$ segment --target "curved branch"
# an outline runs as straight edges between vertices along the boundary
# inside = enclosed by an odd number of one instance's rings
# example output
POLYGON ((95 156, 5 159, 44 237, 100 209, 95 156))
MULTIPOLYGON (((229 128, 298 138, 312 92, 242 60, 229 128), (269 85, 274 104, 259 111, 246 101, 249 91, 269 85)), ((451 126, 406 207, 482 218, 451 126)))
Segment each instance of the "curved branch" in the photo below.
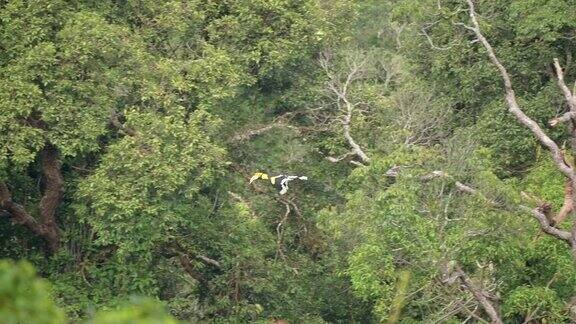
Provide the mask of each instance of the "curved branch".
POLYGON ((554 61, 554 65, 557 77, 557 82, 564 95, 569 107, 571 112, 576 113, 576 103, 575 98, 574 98, 572 93, 565 83, 564 78, 564 74, 557 58, 554 58, 553 61, 554 61))
POLYGON ((546 233, 569 244, 570 245, 571 233, 557 228, 552 226, 549 221, 545 214, 541 212, 538 208, 533 209, 526 206, 520 205, 520 208, 530 213, 538 220, 541 230, 546 233))
POLYGON ((474 32, 476 36, 485 48, 492 63, 496 66, 500 73, 503 80, 506 94, 505 98, 510 112, 514 115, 519 122, 532 131, 532 132, 541 143, 548 148, 557 167, 567 178, 574 180, 575 178, 573 168, 566 164, 564 159, 564 155, 556 143, 542 130, 538 124, 524 113, 518 105, 510 76, 506 69, 501 63, 497 57, 491 45, 483 35, 476 17, 473 1, 467 0, 470 18, 474 27, 466 27, 474 32))
POLYGON ((474 297, 477 301, 483 308, 490 318, 492 323, 497 324, 502 324, 503 322, 498 311, 497 310, 488 299, 486 296, 486 292, 476 286, 462 269, 459 265, 456 265, 457 274, 463 285, 474 297))
POLYGON ((19 224, 24 225, 37 235, 42 236, 43 234, 42 228, 35 218, 30 215, 25 209, 24 207, 16 203, 12 200, 11 193, 7 186, 4 182, 0 182, 0 207, 7 213, 13 217, 15 222, 19 224))
POLYGON ((336 103, 340 109, 343 103, 345 114, 342 121, 344 136, 352 149, 352 153, 356 155, 365 163, 369 162, 371 160, 354 139, 351 134, 351 123, 355 105, 348 99, 348 90, 352 83, 363 76, 364 72, 363 68, 366 63, 366 59, 363 59, 359 62, 353 60, 348 63, 349 70, 344 78, 334 75, 330 70, 329 61, 329 57, 325 54, 320 61, 320 63, 329 79, 327 85, 328 89, 336 96, 336 103))
POLYGON ((568 111, 561 116, 555 118, 549 121, 549 125, 552 127, 554 127, 561 123, 570 121, 576 117, 576 112, 572 111, 568 111))

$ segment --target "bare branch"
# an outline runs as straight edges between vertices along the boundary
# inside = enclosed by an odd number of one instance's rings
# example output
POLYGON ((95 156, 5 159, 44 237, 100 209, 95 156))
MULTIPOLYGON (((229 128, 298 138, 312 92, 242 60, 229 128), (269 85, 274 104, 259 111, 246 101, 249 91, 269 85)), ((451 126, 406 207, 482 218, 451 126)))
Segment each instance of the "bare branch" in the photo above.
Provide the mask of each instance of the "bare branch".
MULTIPOLYGON (((566 231, 561 230, 553 226, 562 220, 560 219, 555 219, 552 222, 541 209, 541 207, 535 208, 530 208, 519 204, 518 208, 528 212, 534 216, 538 221, 542 231, 550 235, 566 242, 572 247, 572 242, 571 233, 566 231)), ((468 185, 467 185, 455 180, 454 185, 458 191, 474 195, 478 195, 484 199, 494 207, 502 207, 503 204, 488 198, 476 189, 468 185)), ((437 170, 419 178, 423 181, 429 181, 438 178, 453 178, 445 172, 440 170, 437 170)), ((402 167, 398 166, 395 166, 387 171, 386 175, 390 177, 397 177, 402 167)), ((572 191, 569 194, 571 198, 572 191)), ((563 209, 569 207, 563 206, 563 209)))
POLYGON ((246 141, 251 139, 256 136, 258 136, 276 128, 285 128, 290 129, 294 131, 299 132, 298 128, 294 126, 282 123, 277 122, 255 129, 242 132, 233 136, 232 140, 236 142, 246 141))
POLYGON ((291 130, 297 133, 301 133, 301 128, 288 124, 293 114, 291 113, 287 113, 282 115, 275 118, 272 123, 262 127, 250 130, 243 131, 238 133, 232 137, 232 141, 238 142, 243 141, 249 140, 256 136, 258 136, 276 128, 286 128, 291 130))
POLYGON ((427 30, 435 24, 435 23, 428 26, 421 28, 421 35, 425 36, 431 48, 435 50, 444 51, 448 50, 454 47, 454 45, 451 45, 443 47, 436 46, 433 42, 433 41, 431 37, 428 33, 427 30))
POLYGON ((190 252, 179 242, 176 240, 169 243, 169 250, 173 253, 178 256, 179 260, 185 271, 197 280, 202 281, 203 276, 194 267, 191 262, 190 257, 198 260, 207 265, 209 265, 217 268, 221 268, 221 264, 217 261, 211 258, 207 257, 203 255, 197 254, 190 252))
MULTIPOLYGON (((452 178, 452 176, 448 175, 449 174, 443 171, 438 170, 434 171, 433 171, 426 175, 421 178, 423 181, 427 181, 431 180, 435 178, 452 178)), ((459 181, 455 181, 454 184, 458 190, 464 192, 468 194, 477 194, 478 190, 466 185, 459 181)), ((391 169, 385 174, 388 175, 391 169)))
POLYGON ((348 158, 352 157, 353 156, 357 154, 354 152, 348 152, 336 158, 330 156, 326 157, 327 160, 331 162, 336 163, 348 158))
MULTIPOLYGON (((552 221, 542 212, 541 208, 531 208, 521 205, 517 207, 532 214, 538 221, 540 225, 541 230, 545 233, 564 241, 571 245, 571 233, 559 229, 553 226, 555 224, 559 224, 554 221, 562 221, 560 220, 556 220, 552 221)), ((475 194, 479 195, 488 201, 491 205, 496 206, 502 206, 502 204, 494 201, 487 198, 481 193, 476 189, 456 181, 455 185, 458 190, 470 194, 475 194)))
POLYGON ((570 239, 571 235, 569 232, 558 229, 550 225, 549 221, 545 214, 541 212, 541 210, 537 208, 530 208, 526 206, 520 205, 519 207, 524 210, 532 214, 538 221, 543 232, 544 232, 550 235, 566 242, 570 244, 570 239))
POLYGON ((279 257, 285 258, 283 251, 282 240, 283 242, 283 225, 287 220, 291 210, 290 209, 290 205, 286 202, 282 202, 285 204, 286 210, 285 214, 281 220, 277 225, 276 229, 277 233, 277 249, 276 256, 281 256, 279 257))
MULTIPOLYGON (((456 181, 455 184, 455 186, 459 191, 464 192, 470 194, 477 194, 478 192, 477 190, 458 181, 456 181)), ((496 204, 495 203, 491 201, 492 204, 496 204)))
POLYGON ((219 262, 215 260, 210 258, 203 255, 196 255, 195 257, 200 260, 206 264, 214 266, 218 268, 221 268, 221 266, 219 262))
MULTIPOLYGON (((454 184, 457 190, 468 194, 475 195, 473 194, 479 195, 485 200, 494 206, 500 206, 501 204, 495 201, 488 199, 484 195, 474 188, 464 184, 461 182, 455 180, 454 184)), ((436 170, 420 178, 424 181, 428 181, 436 178, 448 178, 452 179, 452 176, 443 171, 439 170, 436 170)), ((386 173, 390 172, 390 170, 386 173)))
POLYGON ((196 270, 192 264, 192 263, 187 255, 178 253, 178 259, 180 264, 186 273, 188 273, 191 277, 204 284, 208 283, 206 278, 205 278, 203 274, 196 270))
POLYGON ((349 144, 352 148, 354 153, 358 155, 363 162, 368 162, 371 160, 365 153, 362 149, 352 137, 350 132, 351 126, 350 126, 352 118, 353 110, 354 109, 353 105, 349 102, 345 95, 341 97, 346 105, 346 115, 344 116, 343 127, 344 131, 344 135, 347 140, 349 144))
POLYGON ((572 183, 572 181, 568 179, 565 183, 564 190, 564 201, 562 206, 560 210, 557 215, 553 219, 551 225, 556 226, 566 219, 570 213, 572 213, 574 209, 574 189, 572 183))
POLYGON ((571 112, 575 114, 576 114, 576 101, 572 94, 570 90, 566 85, 564 79, 564 74, 557 58, 554 58, 554 65, 557 77, 557 82, 564 95, 571 112))
POLYGON ((356 166, 361 167, 365 167, 366 165, 354 160, 350 161, 350 163, 356 166))
POLYGON ((464 286, 474 297, 477 301, 483 308, 490 318, 492 323, 498 324, 502 324, 503 322, 498 311, 497 310, 488 299, 486 296, 489 295, 483 290, 475 285, 468 276, 461 268, 459 265, 456 265, 456 270, 459 278, 464 286))
POLYGON ((552 127, 554 127, 561 123, 570 121, 571 120, 575 118, 576 118, 576 112, 572 111, 568 111, 561 116, 559 117, 557 117, 549 121, 549 125, 552 127))
POLYGON ((351 147, 353 153, 357 155, 363 162, 368 162, 371 160, 362 149, 358 143, 354 140, 351 134, 351 123, 355 105, 348 99, 348 92, 349 88, 354 81, 362 77, 364 73, 363 69, 366 62, 366 57, 360 60, 348 59, 347 63, 349 70, 343 78, 339 75, 335 75, 331 70, 329 62, 330 57, 325 53, 320 60, 320 64, 328 77, 327 88, 337 97, 336 102, 339 108, 343 103, 345 114, 342 121, 344 136, 351 147))
POLYGON ((483 35, 480 30, 479 24, 477 20, 473 0, 466 0, 468 4, 470 18, 473 24, 473 27, 466 26, 466 28, 474 32, 487 51, 489 58, 499 71, 504 82, 505 90, 506 94, 505 98, 510 112, 514 115, 519 122, 532 131, 532 132, 541 143, 548 148, 557 167, 567 178, 575 179, 573 168, 566 164, 564 159, 564 155, 556 143, 542 130, 538 124, 524 113, 519 106, 516 99, 515 93, 513 89, 511 79, 506 69, 501 63, 497 57, 491 45, 483 35))

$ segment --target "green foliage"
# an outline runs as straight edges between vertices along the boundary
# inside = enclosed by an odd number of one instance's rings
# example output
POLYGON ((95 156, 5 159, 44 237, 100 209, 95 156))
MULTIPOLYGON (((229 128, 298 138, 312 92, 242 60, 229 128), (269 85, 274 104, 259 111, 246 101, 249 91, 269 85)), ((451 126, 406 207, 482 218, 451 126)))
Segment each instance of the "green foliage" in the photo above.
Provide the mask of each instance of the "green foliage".
POLYGON ((392 257, 388 255, 378 246, 371 246, 368 245, 360 247, 356 250, 352 252, 350 259, 350 266, 348 271, 354 288, 357 293, 365 298, 385 296, 389 295, 391 291, 390 282, 386 283, 387 278, 389 282, 394 276, 394 267, 392 257))
POLYGON ((547 1, 512 1, 511 12, 511 19, 515 20, 516 24, 515 28, 518 32, 518 36, 528 41, 539 40, 550 43, 562 41, 563 36, 567 31, 576 27, 576 25, 571 17, 574 12, 574 7, 568 2, 560 0, 551 0, 547 1))
MULTIPOLYGON (((481 139, 483 145, 492 149, 498 164, 504 170, 510 172, 521 171, 532 165, 539 155, 543 154, 538 142, 525 127, 521 126, 514 118, 504 107, 505 103, 499 100, 496 102, 492 103, 486 107, 477 124, 480 133, 485 135, 481 139)), ((541 124, 546 124, 551 117, 555 115, 557 107, 561 105, 561 97, 556 85, 550 85, 540 91, 532 98, 524 100, 520 102, 525 112, 532 118, 541 124)), ((565 135, 563 130, 549 130, 548 133, 556 140, 561 143, 565 135)))
POLYGON ((20 323, 25 322, 46 323, 65 323, 65 318, 63 312, 55 305, 47 284, 44 280, 37 278, 33 266, 27 262, 22 262, 16 263, 3 259, 0 263, 0 316, 4 323, 20 323))
MULTIPOLYGON (((564 180, 540 144, 505 109, 501 79, 472 34, 459 23, 470 24, 465 2, 426 0, 371 1, 268 0, 72 1, 9 1, 0 1, 0 180, 7 184, 12 200, 34 215, 39 215, 47 182, 38 153, 46 144, 57 148, 65 194, 56 211, 63 249, 52 255, 42 254, 42 238, 14 221, 0 201, 0 253, 6 257, 28 259, 51 283, 54 299, 28 263, 0 263, 0 278, 6 301, 0 303, 0 316, 14 322, 64 322, 63 309, 71 321, 95 323, 266 322, 275 319, 310 323, 335 322, 460 323, 483 314, 472 294, 452 276, 458 264, 473 282, 498 298, 504 321, 545 320, 549 322, 567 321, 576 278, 573 260, 564 243, 541 233, 538 224, 518 206, 547 201, 558 211, 564 198, 564 180), (255 172, 308 175, 309 181, 294 182, 283 197, 263 181, 249 185, 246 180, 255 172), (370 158, 361 165, 344 133, 344 127, 370 158), (350 125, 343 125, 347 102, 353 107, 350 125), (346 99, 334 89, 346 85, 346 99), (334 164, 327 157, 346 156, 334 164)), ((568 85, 574 80, 574 6, 566 0, 531 1, 501 0, 477 3, 482 30, 512 76, 521 107, 565 149, 569 134, 561 127, 543 126, 567 109, 549 69, 553 58, 560 58, 568 85)))
POLYGON ((562 312, 562 303, 558 298, 553 290, 543 287, 535 287, 521 286, 513 290, 503 306, 504 314, 509 317, 512 317, 516 315, 521 315, 525 317, 531 316, 533 318, 545 319, 554 322, 562 322, 566 319, 562 312))
POLYGON ((133 127, 138 133, 134 136, 128 136, 110 146, 95 173, 80 185, 78 193, 80 199, 89 203, 90 212, 85 215, 87 221, 100 235, 97 242, 101 244, 115 244, 120 248, 119 252, 149 251, 156 243, 169 241, 179 227, 189 225, 187 218, 190 203, 186 204, 184 199, 191 199, 215 177, 215 170, 222 162, 223 150, 211 143, 207 131, 213 132, 214 123, 205 112, 194 113, 186 123, 171 116, 162 118, 148 113, 130 112, 127 116, 128 127, 133 127))
POLYGON ((131 303, 116 310, 103 311, 98 313, 91 319, 86 322, 92 324, 104 324, 145 323, 156 324, 154 323, 169 324, 175 324, 179 322, 168 314, 162 305, 156 301, 148 299, 134 299, 131 303))
POLYGON ((556 212, 560 209, 564 201, 564 192, 565 182, 563 177, 554 166, 553 163, 549 157, 545 156, 539 161, 537 163, 524 178, 522 187, 526 192, 552 204, 556 212))

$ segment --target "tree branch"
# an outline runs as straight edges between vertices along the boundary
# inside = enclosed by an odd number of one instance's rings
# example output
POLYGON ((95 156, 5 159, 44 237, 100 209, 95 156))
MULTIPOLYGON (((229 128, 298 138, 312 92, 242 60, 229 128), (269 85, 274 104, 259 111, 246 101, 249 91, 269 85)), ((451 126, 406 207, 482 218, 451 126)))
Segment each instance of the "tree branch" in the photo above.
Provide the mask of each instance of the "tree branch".
POLYGON ((574 209, 573 188, 572 182, 570 180, 566 180, 564 191, 564 201, 562 206, 558 214, 554 217, 551 225, 556 226, 562 222, 569 214, 573 212, 574 209))
POLYGON ((557 77, 557 82, 564 95, 571 112, 576 115, 576 102, 574 97, 570 90, 566 85, 564 79, 564 74, 557 58, 554 58, 553 61, 554 61, 554 65, 557 77))
POLYGON ((474 297, 477 301, 483 308, 490 318, 492 323, 498 324, 502 324, 503 322, 498 311, 486 297, 488 294, 480 288, 477 287, 470 279, 467 274, 463 271, 459 265, 456 265, 456 270, 457 274, 463 285, 474 297))
POLYGON ((532 214, 538 221, 540 225, 541 230, 546 233, 556 238, 564 241, 570 244, 570 239, 571 235, 569 232, 561 230, 555 227, 551 226, 550 222, 544 213, 538 208, 530 208, 526 206, 520 205, 519 207, 524 210, 532 214))
POLYGON ((282 242, 283 240, 283 225, 287 220, 291 210, 290 211, 290 206, 287 202, 283 202, 285 205, 286 209, 285 213, 283 217, 277 225, 276 227, 277 237, 277 247, 276 258, 279 256, 283 258, 284 260, 285 256, 283 250, 282 242))
POLYGON ((557 117, 549 121, 549 125, 552 127, 554 127, 561 123, 570 121, 576 117, 576 112, 572 111, 568 111, 561 116, 559 117, 557 117))
MULTIPOLYGON (((557 224, 560 220, 552 220, 547 217, 540 207, 533 209, 519 204, 518 208, 528 212, 535 217, 538 221, 542 231, 573 246, 571 233, 557 228, 552 225, 557 224)), ((488 198, 475 188, 455 180, 454 185, 458 191, 470 194, 479 195, 494 207, 501 207, 504 205, 488 198)), ((436 178, 453 178, 445 172, 440 170, 436 170, 420 178, 423 181, 429 181, 436 178)), ((398 177, 402 168, 401 166, 394 166, 385 173, 389 177, 398 177)))
POLYGON ((0 182, 0 206, 4 211, 8 213, 14 218, 14 222, 25 226, 37 235, 41 236, 45 235, 43 233, 42 228, 35 218, 32 217, 24 208, 24 207, 16 203, 12 200, 11 194, 7 186, 4 182, 0 182))
POLYGON ((208 265, 211 265, 217 268, 221 268, 221 264, 217 261, 203 255, 196 255, 195 257, 204 263, 208 265))
POLYGON ((480 27, 475 14, 474 4, 472 0, 466 0, 469 7, 469 14, 474 27, 467 27, 472 30, 483 45, 487 51, 489 58, 499 71, 503 80, 506 94, 505 98, 510 112, 514 115, 519 122, 532 131, 532 132, 541 143, 548 148, 557 167, 567 178, 575 180, 573 168, 565 163, 564 156, 557 144, 541 129, 539 125, 524 113, 519 106, 516 99, 515 93, 513 89, 511 79, 506 69, 501 63, 497 57, 491 45, 481 32, 480 27))
POLYGON ((199 282, 203 284, 207 284, 207 279, 204 277, 202 273, 201 273, 195 269, 187 255, 183 254, 179 254, 178 257, 179 262, 185 271, 187 273, 193 278, 197 280, 199 282))
MULTIPOLYGON (((491 205, 498 207, 502 205, 502 204, 488 198, 476 189, 458 181, 454 181, 455 186, 458 191, 473 195, 478 195, 480 196, 491 205)), ((422 179, 420 180, 427 181, 431 180, 435 178, 447 178, 454 179, 450 175, 443 171, 436 170, 420 178, 422 179)), ((390 170, 386 173, 390 172, 390 170)))
POLYGON ((346 99, 345 103, 347 108, 347 112, 344 119, 343 123, 344 135, 352 149, 355 154, 359 156, 362 162, 368 162, 371 160, 362 149, 356 142, 352 137, 350 131, 350 125, 352 117, 353 107, 351 103, 350 104, 346 99))
POLYGON ((421 35, 425 36, 431 48, 435 50, 444 51, 449 50, 455 46, 452 44, 448 46, 440 47, 435 45, 431 37, 428 33, 427 30, 436 24, 438 23, 436 22, 435 22, 431 24, 430 25, 422 27, 421 30, 421 35))
POLYGON ((331 162, 336 163, 351 157, 356 155, 356 153, 354 152, 347 152, 339 157, 335 157, 327 156, 326 159, 331 162))
POLYGON ((324 69, 329 79, 327 85, 329 90, 335 94, 338 107, 340 107, 343 102, 345 114, 342 121, 344 137, 345 137, 353 152, 355 154, 365 163, 369 162, 371 160, 354 139, 351 134, 351 123, 354 110, 354 105, 349 100, 348 95, 348 91, 353 81, 354 81, 361 77, 363 73, 363 67, 366 63, 366 59, 364 59, 359 62, 355 61, 349 62, 349 70, 343 81, 341 77, 333 74, 330 70, 328 55, 324 55, 320 62, 320 64, 324 69))
POLYGON ((232 137, 232 141, 239 142, 246 141, 251 139, 256 136, 260 135, 269 131, 275 128, 285 128, 293 130, 299 133, 299 129, 297 127, 280 122, 276 122, 259 128, 242 132, 237 134, 232 137))
POLYGON ((191 252, 190 252, 185 248, 184 248, 177 239, 169 244, 170 249, 175 253, 181 256, 185 256, 185 260, 186 258, 189 262, 189 256, 190 256, 198 260, 207 265, 213 266, 217 268, 221 268, 221 264, 217 261, 211 258, 198 254, 191 252))

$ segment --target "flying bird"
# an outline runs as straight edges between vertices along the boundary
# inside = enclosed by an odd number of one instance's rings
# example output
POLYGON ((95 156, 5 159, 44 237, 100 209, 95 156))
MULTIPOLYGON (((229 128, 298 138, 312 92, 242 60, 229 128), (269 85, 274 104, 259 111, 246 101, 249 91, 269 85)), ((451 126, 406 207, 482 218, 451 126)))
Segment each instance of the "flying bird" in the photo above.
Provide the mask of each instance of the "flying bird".
POLYGON ((250 178, 249 184, 258 179, 269 180, 273 186, 274 185, 281 195, 283 195, 289 190, 288 184, 290 181, 297 180, 308 180, 308 177, 304 176, 294 176, 279 174, 281 175, 271 176, 265 173, 257 172, 250 178))

